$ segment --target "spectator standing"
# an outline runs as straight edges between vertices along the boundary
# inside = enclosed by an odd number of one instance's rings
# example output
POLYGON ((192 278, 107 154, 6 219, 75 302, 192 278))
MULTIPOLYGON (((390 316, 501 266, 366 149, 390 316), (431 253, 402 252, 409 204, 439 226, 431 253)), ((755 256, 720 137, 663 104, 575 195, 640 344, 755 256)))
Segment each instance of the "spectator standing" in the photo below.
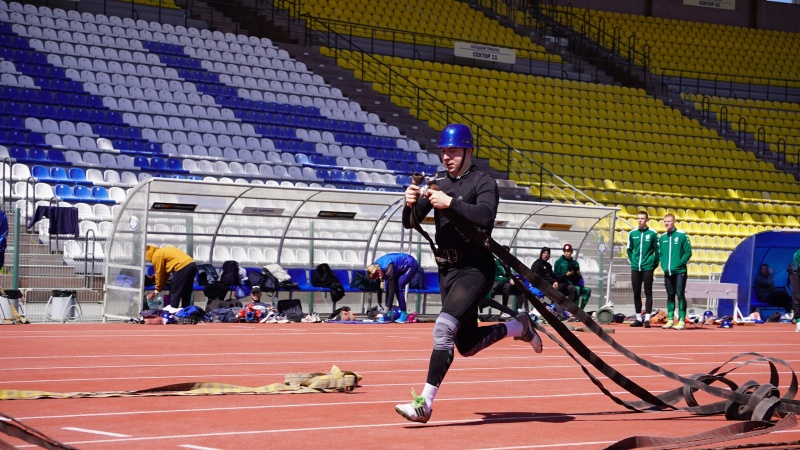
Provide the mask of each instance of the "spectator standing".
POLYGON ((157 296, 165 287, 170 275, 173 275, 170 284, 170 304, 164 306, 164 310, 174 313, 190 305, 192 301, 194 280, 197 273, 197 268, 193 258, 178 248, 169 246, 161 248, 155 246, 147 245, 145 258, 153 264, 155 272, 155 290, 147 296, 148 301, 157 296))
POLYGON ((629 326, 650 328, 650 317, 653 306, 653 295, 652 290, 654 269, 658 266, 657 250, 658 246, 658 234, 647 226, 648 216, 647 212, 639 211, 636 217, 638 228, 630 232, 628 237, 627 254, 631 267, 631 280, 633 291, 636 320, 629 326), (644 286, 645 301, 645 309, 642 308, 642 286, 644 286))
POLYGON ((393 298, 397 298, 400 315, 395 321, 399 323, 405 323, 407 320, 407 307, 405 297, 405 286, 409 284, 419 269, 418 263, 414 257, 405 253, 389 253, 378 258, 374 263, 367 267, 366 273, 369 278, 373 280, 380 279, 383 283, 386 293, 386 302, 387 310, 383 318, 391 318, 393 307, 392 309, 393 298))
POLYGON ((687 279, 687 265, 692 255, 691 244, 687 235, 675 227, 675 217, 672 213, 664 216, 665 232, 659 236, 657 258, 660 262, 664 273, 667 296, 667 323, 661 327, 667 329, 673 328, 677 330, 685 329, 685 322, 687 306, 685 295, 685 290, 687 279), (676 297, 677 299, 678 320, 675 324, 676 297))
POLYGON ((437 259, 442 306, 433 328, 433 349, 430 357, 425 386, 418 397, 412 388, 413 402, 396 405, 395 410, 409 421, 425 423, 431 418, 433 401, 453 361, 455 349, 466 358, 474 355, 505 337, 512 336, 529 343, 537 353, 542 351, 542 343, 529 316, 521 312, 513 321, 478 327, 478 311, 480 303, 492 287, 495 271, 494 259, 490 253, 474 243, 469 242, 458 229, 441 211, 447 209, 450 214, 459 216, 490 235, 494 226, 499 200, 497 183, 490 175, 471 163, 474 147, 473 136, 469 127, 463 124, 450 124, 443 129, 438 143, 445 172, 436 173, 436 188, 427 187, 422 196, 421 186, 412 184, 406 190, 402 221, 405 228, 414 228, 433 208, 436 232, 435 237, 438 246, 437 259))

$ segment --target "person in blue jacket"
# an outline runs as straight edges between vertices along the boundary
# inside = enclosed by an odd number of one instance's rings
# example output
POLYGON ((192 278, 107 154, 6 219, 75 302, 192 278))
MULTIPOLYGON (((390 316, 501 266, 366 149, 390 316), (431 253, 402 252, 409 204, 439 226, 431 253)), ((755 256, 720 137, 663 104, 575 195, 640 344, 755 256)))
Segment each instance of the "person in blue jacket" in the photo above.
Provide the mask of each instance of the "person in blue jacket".
POLYGON ((390 253, 380 257, 371 265, 367 269, 367 276, 373 280, 380 279, 383 283, 386 294, 386 298, 387 314, 392 315, 392 303, 395 296, 397 297, 400 316, 395 321, 399 323, 405 323, 407 320, 407 316, 405 296, 405 286, 410 283, 413 277, 419 268, 419 264, 413 256, 405 253, 390 253))
POLYGON ((8 226, 8 222, 7 217, 4 211, 0 210, 0 270, 4 267, 5 258, 5 254, 7 246, 8 226))

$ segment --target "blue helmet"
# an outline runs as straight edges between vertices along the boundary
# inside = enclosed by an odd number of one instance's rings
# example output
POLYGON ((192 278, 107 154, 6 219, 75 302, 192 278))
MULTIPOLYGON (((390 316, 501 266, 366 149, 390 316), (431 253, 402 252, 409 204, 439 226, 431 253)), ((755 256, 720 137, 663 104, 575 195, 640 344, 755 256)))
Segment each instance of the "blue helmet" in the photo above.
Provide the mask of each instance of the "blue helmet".
POLYGON ((470 127, 464 124, 450 124, 442 130, 439 141, 437 145, 438 148, 474 148, 473 136, 470 127))
POLYGON ((723 320, 720 325, 719 328, 732 328, 733 326, 731 320, 723 320))

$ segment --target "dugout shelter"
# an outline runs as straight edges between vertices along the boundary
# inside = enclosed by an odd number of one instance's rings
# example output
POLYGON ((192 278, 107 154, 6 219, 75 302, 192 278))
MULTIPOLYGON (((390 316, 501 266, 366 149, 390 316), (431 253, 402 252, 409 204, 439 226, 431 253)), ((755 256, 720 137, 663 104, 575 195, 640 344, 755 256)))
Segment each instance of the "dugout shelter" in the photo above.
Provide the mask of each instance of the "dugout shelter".
MULTIPOLYGON (((146 267, 144 252, 146 244, 179 247, 194 257, 197 263, 209 263, 219 268, 225 260, 237 260, 243 267, 257 267, 276 262, 285 268, 312 269, 321 263, 328 263, 333 269, 362 270, 377 257, 385 253, 403 251, 416 256, 426 273, 437 271, 429 246, 416 231, 404 229, 401 223, 403 192, 393 192, 215 182, 162 178, 151 178, 132 188, 113 221, 112 232, 106 242, 104 319, 118 320, 136 316, 141 311, 146 267)), ((617 209, 611 207, 501 200, 493 236, 499 243, 510 245, 514 254, 529 266, 537 259, 542 246, 553 248, 552 262, 559 257, 563 243, 572 243, 589 287, 600 297, 608 271, 600 269, 601 249, 606 259, 605 268, 610 267, 611 245, 617 209)), ((435 235, 432 219, 422 224, 431 236, 435 235)))

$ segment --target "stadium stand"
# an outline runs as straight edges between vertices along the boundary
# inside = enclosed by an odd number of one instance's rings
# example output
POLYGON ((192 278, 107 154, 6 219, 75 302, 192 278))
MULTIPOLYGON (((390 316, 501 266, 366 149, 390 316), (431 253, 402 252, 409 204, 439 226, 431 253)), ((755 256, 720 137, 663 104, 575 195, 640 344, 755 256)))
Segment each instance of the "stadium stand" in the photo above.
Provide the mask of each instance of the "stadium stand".
MULTIPOLYGON (((100 243, 107 234, 114 206, 125 200, 125 190, 151 176, 368 190, 402 190, 411 171, 434 172, 441 162, 391 123, 386 123, 267 38, 93 14, 0 2, 0 159, 4 159, 3 198, 18 203, 26 219, 43 202, 60 200, 78 208, 82 236, 95 235, 100 243)), ((389 98, 435 130, 442 128, 447 112, 456 111, 503 142, 478 149, 492 167, 537 196, 560 202, 575 202, 561 188, 540 185, 539 167, 556 174, 599 203, 619 206, 623 220, 644 208, 652 215, 651 227, 661 231, 659 219, 666 211, 675 212, 697 248, 691 272, 703 276, 719 272, 729 253, 742 238, 763 230, 798 226, 798 182, 762 155, 741 149, 734 139, 642 89, 579 79, 545 77, 492 68, 323 47, 320 51, 389 98), (421 105, 413 95, 398 94, 398 86, 424 91, 438 102, 421 105), (521 156, 504 157, 504 144, 519 151, 521 156), (393 74, 391 87, 376 75, 393 74)), ((786 53, 795 48, 798 35, 573 8, 569 11, 586 15, 594 26, 619 29, 619 36, 636 35, 640 44, 649 46, 653 73, 674 69, 705 79, 722 74, 726 80, 779 79, 798 72, 797 61, 786 53)), ((455 1, 433 3, 405 0, 378 7, 368 2, 321 2, 314 0, 289 13, 313 15, 308 25, 317 31, 346 30, 352 36, 450 48, 455 41, 480 42, 516 49, 518 57, 561 63, 562 57, 483 14, 477 6, 455 1)), ((768 150, 797 145, 797 103, 701 96, 683 91, 680 96, 739 132, 742 119, 750 132, 762 127, 768 150)), ((200 233, 198 258, 238 257, 248 264, 273 257, 269 239, 246 249, 246 236, 266 236, 261 230, 243 228, 200 233), (213 250, 209 247, 213 235, 221 236, 213 250)), ((323 257, 345 270, 358 270, 364 253, 340 245, 347 237, 342 230, 326 230, 310 256, 306 248, 283 248, 282 260, 299 266, 323 257)), ((103 254, 77 240, 64 245, 65 259, 76 265, 103 254)), ((170 228, 157 234, 160 244, 180 245, 181 231, 170 228)), ((509 15, 512 3, 481 1, 509 15)), ((624 244, 625 224, 613 234, 615 244, 624 244)), ((794 149, 782 156, 790 163, 798 164, 794 149)), ((38 226, 39 237, 49 239, 47 227, 38 226)), ((603 36, 599 45, 615 46, 603 36)), ((171 0, 159 5, 177 8, 171 0)))

